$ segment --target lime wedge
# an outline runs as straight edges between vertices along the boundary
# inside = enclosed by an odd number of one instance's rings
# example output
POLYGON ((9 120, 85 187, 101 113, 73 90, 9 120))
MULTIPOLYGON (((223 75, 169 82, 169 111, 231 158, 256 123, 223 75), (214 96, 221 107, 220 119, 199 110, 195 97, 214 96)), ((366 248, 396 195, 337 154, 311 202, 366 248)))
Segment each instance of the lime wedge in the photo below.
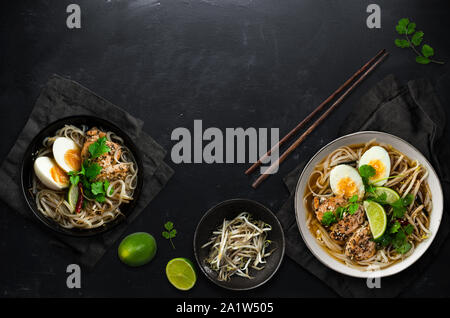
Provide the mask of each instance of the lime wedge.
POLYGON ((400 199, 400 195, 394 190, 390 188, 384 187, 376 187, 375 189, 375 193, 378 197, 379 196, 384 193, 386 193, 386 203, 391 204, 400 199))
POLYGON ((382 236, 386 230, 387 220, 386 214, 384 208, 380 204, 373 201, 364 201, 363 205, 366 212, 368 218, 371 231, 374 239, 376 239, 382 236))
POLYGON ((195 284, 197 279, 195 270, 193 265, 191 261, 185 258, 176 258, 169 261, 166 267, 166 275, 170 283, 175 287, 180 290, 188 290, 192 288, 195 284))
POLYGON ((78 199, 79 194, 79 190, 77 185, 71 184, 71 185, 68 192, 68 202, 71 207, 72 207, 72 211, 75 210, 78 199))

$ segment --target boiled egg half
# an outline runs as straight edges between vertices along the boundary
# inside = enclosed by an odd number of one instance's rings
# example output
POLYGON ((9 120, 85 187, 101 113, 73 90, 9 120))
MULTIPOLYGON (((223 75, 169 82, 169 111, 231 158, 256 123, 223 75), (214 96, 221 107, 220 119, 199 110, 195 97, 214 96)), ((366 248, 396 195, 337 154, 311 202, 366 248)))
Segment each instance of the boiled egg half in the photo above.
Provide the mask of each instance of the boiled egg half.
POLYGON ((370 178, 369 181, 376 186, 380 186, 384 185, 387 181, 390 175, 391 163, 389 155, 387 151, 383 147, 379 146, 373 146, 364 153, 361 157, 359 161, 358 167, 365 165, 371 165, 375 170, 375 175, 370 178))
POLYGON ((365 191, 364 185, 361 177, 356 169, 351 166, 342 164, 333 168, 330 173, 330 185, 333 193, 337 195, 341 195, 347 198, 351 198, 356 194, 360 200, 364 197, 365 191))
POLYGON ((80 170, 81 166, 81 153, 79 148, 76 143, 72 140, 68 138, 64 137, 59 137, 54 141, 52 149, 54 158, 56 162, 65 172, 76 171, 80 170))
POLYGON ((49 188, 55 190, 59 190, 65 188, 69 186, 69 179, 65 171, 60 168, 54 159, 44 156, 37 158, 34 163, 34 170, 36 175, 43 184, 49 188))

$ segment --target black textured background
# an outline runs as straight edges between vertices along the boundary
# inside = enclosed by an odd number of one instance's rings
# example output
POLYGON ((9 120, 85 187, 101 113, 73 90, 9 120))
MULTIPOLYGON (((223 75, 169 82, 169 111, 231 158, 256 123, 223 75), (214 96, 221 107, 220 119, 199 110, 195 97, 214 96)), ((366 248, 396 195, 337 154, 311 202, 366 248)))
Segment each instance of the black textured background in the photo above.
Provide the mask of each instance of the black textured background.
MULTIPOLYGON (((193 119, 202 119, 204 127, 279 127, 282 136, 382 47, 393 53, 306 141, 282 166, 279 174, 273 176, 256 191, 250 187, 250 180, 242 173, 249 165, 203 164, 170 165, 177 171, 169 184, 126 232, 147 231, 157 237, 159 250, 155 259, 143 268, 131 269, 121 264, 113 247, 92 271, 82 270, 82 289, 71 290, 66 287, 66 266, 74 261, 70 254, 50 241, 41 228, 22 219, 0 202, 0 296, 151 296, 158 297, 263 296, 286 297, 336 296, 324 284, 287 258, 274 278, 258 290, 240 293, 225 291, 207 281, 200 273, 196 287, 186 293, 178 292, 165 280, 164 267, 169 259, 180 256, 192 258, 192 237, 197 222, 208 208, 225 199, 240 197, 255 199, 276 211, 288 196, 280 178, 295 166, 299 158, 307 158, 336 136, 339 125, 366 90, 390 72, 403 80, 426 76, 435 84, 437 93, 444 105, 450 102, 449 82, 450 46, 447 33, 450 23, 447 1, 404 0, 400 1, 250 0, 121 0, 52 1, 1 1, 0 143, 0 160, 4 159, 22 128, 41 88, 53 72, 73 79, 145 121, 144 129, 169 151, 173 145, 169 135, 177 127, 193 128, 193 119), (425 41, 435 48, 436 57, 448 61, 444 66, 415 64, 412 51, 394 48, 395 24, 400 17, 411 17, 425 33, 425 41), (376 2, 382 8, 382 28, 369 30, 365 25, 367 4, 376 2), (82 29, 67 30, 65 8, 70 3, 80 4, 82 13, 82 29), (161 236, 162 226, 166 220, 173 220, 179 233, 175 241, 177 249, 173 250, 161 236)), ((448 269, 450 246, 448 240, 439 257, 413 286, 405 289, 404 296, 450 296, 450 276, 448 269)))

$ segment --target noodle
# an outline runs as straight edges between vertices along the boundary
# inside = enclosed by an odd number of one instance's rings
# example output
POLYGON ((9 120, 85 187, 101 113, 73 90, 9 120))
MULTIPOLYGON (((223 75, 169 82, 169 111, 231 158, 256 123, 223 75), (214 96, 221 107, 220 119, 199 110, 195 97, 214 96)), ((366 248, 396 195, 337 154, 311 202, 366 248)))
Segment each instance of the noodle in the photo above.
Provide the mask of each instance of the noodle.
MULTIPOLYGON (((375 139, 366 143, 342 147, 334 151, 317 164, 310 176, 303 199, 307 212, 306 224, 317 241, 331 256, 350 267, 362 270, 373 270, 373 268, 385 268, 407 257, 412 254, 416 246, 430 235, 429 226, 429 215, 432 209, 431 192, 426 180, 429 172, 415 160, 411 160, 391 146, 378 143, 375 139), (313 207, 313 197, 329 197, 333 194, 330 188, 330 172, 334 166, 341 164, 347 164, 355 166, 366 150, 375 145, 383 146, 388 152, 391 162, 390 178, 384 186, 396 190, 403 199, 410 193, 416 198, 407 208, 404 216, 407 222, 412 225, 414 229, 408 240, 412 247, 406 254, 398 253, 390 244, 386 247, 378 247, 375 255, 365 260, 360 261, 352 260, 344 254, 344 247, 336 243, 315 215, 313 207)), ((386 211, 389 220, 392 209, 386 211)))
MULTIPOLYGON (((85 196, 84 197, 85 204, 79 213, 74 213, 70 205, 67 201, 67 191, 62 191, 50 190, 43 185, 33 173, 32 189, 31 190, 35 198, 37 208, 42 214, 56 222, 64 228, 69 228, 88 229, 97 228, 117 218, 121 214, 120 205, 123 203, 128 203, 133 200, 133 195, 137 185, 137 175, 138 171, 136 162, 131 152, 124 144, 123 139, 111 132, 107 132, 106 135, 107 140, 117 143, 120 147, 113 153, 114 163, 120 163, 127 164, 128 168, 128 173, 124 180, 119 179, 111 182, 106 192, 106 197, 105 202, 101 203, 85 196)), ((84 144, 88 127, 84 126, 80 128, 72 125, 66 125, 56 132, 55 136, 45 138, 43 142, 43 148, 38 151, 38 157, 51 154, 53 143, 57 137, 66 137, 72 139, 81 149, 84 144)))

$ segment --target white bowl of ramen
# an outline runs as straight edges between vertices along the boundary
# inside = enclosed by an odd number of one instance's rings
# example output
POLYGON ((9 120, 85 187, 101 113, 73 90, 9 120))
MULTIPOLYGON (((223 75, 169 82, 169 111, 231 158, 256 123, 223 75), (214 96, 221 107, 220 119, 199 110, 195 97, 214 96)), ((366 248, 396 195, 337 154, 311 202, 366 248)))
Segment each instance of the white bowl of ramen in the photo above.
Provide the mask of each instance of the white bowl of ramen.
MULTIPOLYGON (((331 142, 318 151, 309 161, 301 174, 297 184, 295 195, 295 209, 297 224, 302 237, 312 254, 321 262, 328 267, 340 273, 358 278, 377 277, 383 277, 396 274, 409 267, 423 255, 431 244, 439 228, 443 211, 443 193, 439 179, 434 169, 425 157, 413 146, 400 138, 390 134, 374 131, 363 131, 343 136, 331 142), (419 186, 416 195, 422 197, 413 202, 414 208, 421 204, 425 207, 414 215, 428 231, 416 243, 414 237, 410 236, 412 248, 405 254, 397 253, 391 244, 389 248, 377 246, 377 250, 373 261, 362 261, 364 265, 349 259, 345 254, 345 244, 342 252, 328 248, 324 240, 328 240, 323 233, 325 227, 318 231, 318 222, 314 210, 307 195, 313 196, 308 185, 311 176, 316 169, 330 154, 343 147, 367 143, 375 139, 374 145, 379 145, 393 151, 394 155, 389 151, 391 159, 400 160, 398 164, 403 164, 396 154, 398 151, 411 161, 417 160, 418 164, 429 174, 418 174, 417 180, 422 175, 428 187, 424 183, 419 186)), ((418 224, 418 234, 423 231, 418 224)), ((358 151, 363 152, 370 147, 358 151)), ((359 148, 355 147, 355 154, 359 148)), ((391 167, 394 168, 395 161, 391 167)), ((401 187, 399 182, 397 187, 401 187)))

